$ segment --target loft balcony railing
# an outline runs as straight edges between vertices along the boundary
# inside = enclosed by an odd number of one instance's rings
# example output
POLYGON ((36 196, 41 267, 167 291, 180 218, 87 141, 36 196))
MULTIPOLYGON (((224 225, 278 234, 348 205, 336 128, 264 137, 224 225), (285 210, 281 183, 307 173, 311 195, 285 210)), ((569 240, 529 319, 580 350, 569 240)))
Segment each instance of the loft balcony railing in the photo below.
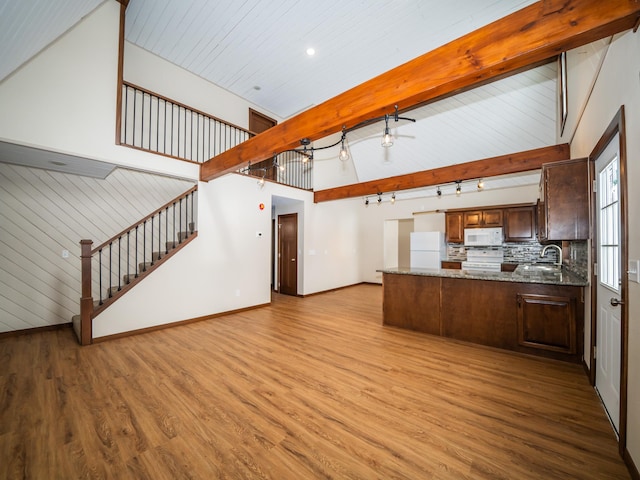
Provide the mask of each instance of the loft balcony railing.
POLYGON ((307 190, 313 190, 313 161, 309 161, 305 155, 292 151, 286 151, 270 159, 266 160, 260 162, 239 170, 242 173, 248 174, 258 178, 260 183, 265 180, 270 180, 279 183, 307 190))
POLYGON ((81 240, 81 257, 82 295, 80 309, 80 335, 82 345, 91 343, 92 320, 118 298, 140 281, 183 246, 197 236, 196 224, 197 212, 197 185, 134 224, 93 249, 93 240, 81 240))
MULTIPOLYGON (((119 136, 121 145, 195 163, 202 163, 238 145, 255 135, 251 132, 201 111, 165 97, 128 82, 123 82, 119 124, 120 128, 119 136)), ((247 172, 244 168, 239 171, 294 187, 312 190, 312 162, 303 162, 302 157, 294 152, 285 152, 277 155, 277 163, 285 169, 271 169, 264 175, 262 170, 247 172)), ((265 167, 273 163, 271 159, 264 162, 265 167)))
POLYGON ((253 134, 247 130, 224 121, 213 116, 130 83, 123 82, 122 93, 120 142, 127 146, 187 161, 201 163, 251 138, 253 134))

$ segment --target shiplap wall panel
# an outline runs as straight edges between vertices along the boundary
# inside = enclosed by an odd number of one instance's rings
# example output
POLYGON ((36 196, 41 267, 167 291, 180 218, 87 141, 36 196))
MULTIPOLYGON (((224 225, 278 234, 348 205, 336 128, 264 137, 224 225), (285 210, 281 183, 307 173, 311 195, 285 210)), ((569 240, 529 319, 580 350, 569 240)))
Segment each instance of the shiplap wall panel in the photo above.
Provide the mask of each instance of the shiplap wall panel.
POLYGON ((80 239, 93 239, 95 247, 193 186, 193 182, 118 168, 104 180, 6 164, 0 164, 0 307, 0 332, 18 330, 70 322, 72 316, 79 313, 80 283, 80 239), (62 258, 62 250, 69 250, 69 258, 62 258))

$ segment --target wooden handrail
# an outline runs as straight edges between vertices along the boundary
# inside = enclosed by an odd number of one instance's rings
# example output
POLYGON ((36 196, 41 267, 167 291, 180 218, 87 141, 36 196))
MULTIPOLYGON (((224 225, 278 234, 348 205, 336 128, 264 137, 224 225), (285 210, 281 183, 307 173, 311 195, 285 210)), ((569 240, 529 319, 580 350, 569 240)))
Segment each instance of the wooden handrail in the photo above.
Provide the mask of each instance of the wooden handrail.
POLYGON ((117 234, 113 236, 95 248, 91 251, 91 255, 95 254, 110 243, 116 240, 147 220, 154 216, 174 203, 196 191, 198 187, 196 184, 194 187, 171 200, 142 219, 138 221, 134 224, 126 228, 117 234))

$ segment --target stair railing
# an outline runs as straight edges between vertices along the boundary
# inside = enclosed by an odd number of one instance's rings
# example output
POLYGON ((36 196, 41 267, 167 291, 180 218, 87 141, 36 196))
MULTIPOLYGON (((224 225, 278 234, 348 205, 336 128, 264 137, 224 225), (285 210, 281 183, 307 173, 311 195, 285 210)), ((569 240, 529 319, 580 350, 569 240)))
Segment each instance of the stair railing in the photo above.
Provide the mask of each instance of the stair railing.
MULTIPOLYGON (((255 136, 253 132, 220 119, 216 117, 128 82, 123 82, 120 109, 118 141, 120 145, 200 164, 234 147, 255 136)), ((313 162, 305 162, 306 158, 294 152, 288 151, 277 155, 277 165, 282 168, 273 168, 273 161, 271 157, 250 170, 242 167, 239 172, 265 178, 289 186, 309 190, 313 188, 313 162)))
POLYGON ((92 344, 92 320, 122 295, 190 241, 197 236, 196 223, 197 185, 186 192, 172 200, 133 225, 92 249, 93 240, 81 240, 81 265, 82 287, 80 306, 80 340, 82 345, 92 344))
POLYGON ((202 163, 223 152, 230 149, 254 136, 250 131, 183 104, 160 95, 128 82, 123 82, 122 89, 120 144, 134 148, 197 163, 202 163))

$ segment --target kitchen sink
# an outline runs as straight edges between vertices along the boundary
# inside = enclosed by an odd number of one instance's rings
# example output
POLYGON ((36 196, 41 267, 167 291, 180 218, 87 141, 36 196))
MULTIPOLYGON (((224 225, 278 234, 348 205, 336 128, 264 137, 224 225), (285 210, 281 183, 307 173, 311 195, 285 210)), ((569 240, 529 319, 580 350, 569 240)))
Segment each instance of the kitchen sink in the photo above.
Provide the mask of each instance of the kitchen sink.
POLYGON ((525 274, 529 273, 530 274, 540 273, 547 274, 558 274, 562 272, 562 266, 560 265, 539 263, 540 264, 520 264, 516 269, 516 273, 525 274))

